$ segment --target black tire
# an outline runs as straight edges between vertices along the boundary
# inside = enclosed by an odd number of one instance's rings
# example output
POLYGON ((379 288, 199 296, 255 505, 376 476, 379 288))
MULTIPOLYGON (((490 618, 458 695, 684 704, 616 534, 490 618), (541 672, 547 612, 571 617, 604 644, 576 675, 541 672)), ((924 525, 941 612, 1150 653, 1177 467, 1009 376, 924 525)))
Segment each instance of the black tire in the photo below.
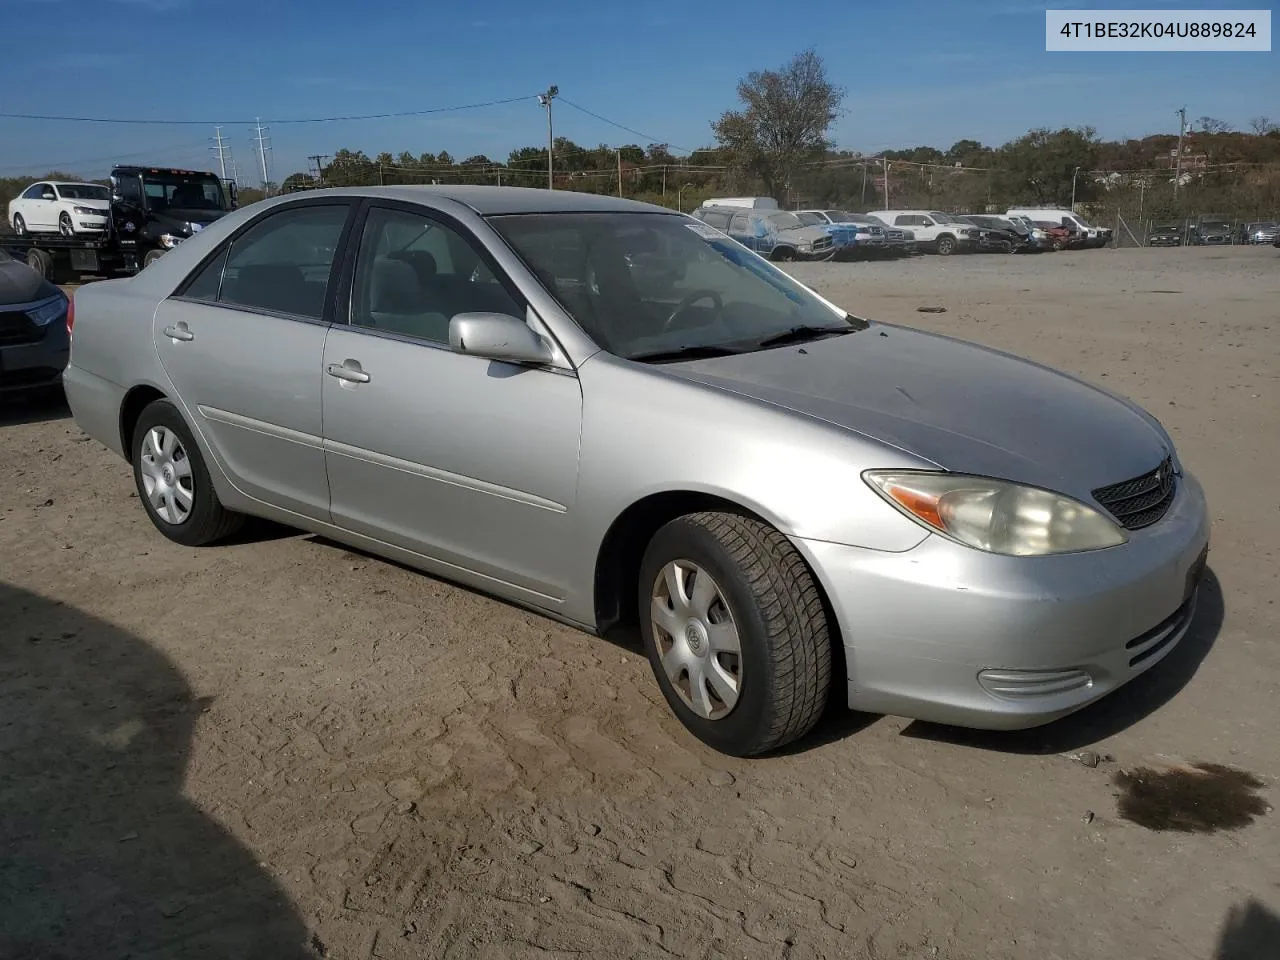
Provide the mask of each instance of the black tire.
POLYGON ((152 249, 146 253, 143 259, 143 268, 149 266, 164 255, 166 251, 159 249, 152 249))
POLYGON ((832 666, 831 638, 823 598, 802 557, 782 533, 757 520, 729 513, 705 512, 680 517, 661 527, 647 547, 641 566, 638 588, 644 644, 653 672, 672 711, 693 735, 716 750, 734 756, 754 756, 777 748, 808 734, 821 715, 828 699, 832 666), (720 719, 702 718, 685 703, 664 670, 651 616, 654 586, 668 562, 686 560, 707 571, 717 585, 736 626, 740 643, 740 687, 736 704, 720 719))
POLYGON ((936 250, 939 255, 944 256, 951 256, 955 251, 955 239, 949 236, 943 235, 936 240, 936 250))
POLYGON ((27 230, 24 218, 19 214, 15 213, 13 217, 13 228, 15 233, 20 236, 24 236, 27 235, 27 230))
POLYGON ((774 250, 770 258, 776 262, 794 262, 796 258, 796 254, 794 249, 787 247, 781 247, 774 250))
POLYGON ((73 223, 69 214, 64 212, 60 215, 59 222, 59 232, 63 237, 72 238, 76 235, 73 223))
POLYGON ((139 497, 151 521, 166 538, 186 546, 204 546, 225 538, 241 527, 245 519, 244 515, 226 510, 221 504, 214 490, 201 452, 189 428, 177 408, 169 400, 156 400, 144 408, 134 428, 131 444, 135 483, 139 497), (171 522, 159 514, 148 496, 143 469, 143 446, 147 433, 157 426, 175 434, 189 463, 192 491, 192 504, 188 515, 179 522, 171 522))
POLYGON ((33 247, 28 249, 26 259, 28 266, 46 280, 53 282, 54 265, 52 256, 43 250, 33 247))

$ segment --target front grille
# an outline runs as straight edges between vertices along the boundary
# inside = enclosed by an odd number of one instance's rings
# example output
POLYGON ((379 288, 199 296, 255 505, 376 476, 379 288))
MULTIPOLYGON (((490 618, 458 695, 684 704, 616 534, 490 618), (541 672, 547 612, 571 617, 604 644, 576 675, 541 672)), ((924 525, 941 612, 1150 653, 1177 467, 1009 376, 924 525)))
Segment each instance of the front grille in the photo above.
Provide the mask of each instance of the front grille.
POLYGON ((905 234, 900 230, 887 230, 886 233, 887 238, 892 241, 901 241, 905 240, 905 234))
POLYGON ((828 236, 814 241, 812 249, 817 250, 826 249, 832 246, 834 242, 832 237, 828 236))
POLYGON ((1158 467, 1138 477, 1094 490, 1093 496, 1122 526, 1129 530, 1141 529, 1157 522, 1165 515, 1173 501, 1176 488, 1176 477, 1171 456, 1167 457, 1158 467))
POLYGON ((42 339, 44 333, 44 329, 31 322, 26 313, 17 311, 0 312, 0 345, 14 345, 34 343, 42 339))

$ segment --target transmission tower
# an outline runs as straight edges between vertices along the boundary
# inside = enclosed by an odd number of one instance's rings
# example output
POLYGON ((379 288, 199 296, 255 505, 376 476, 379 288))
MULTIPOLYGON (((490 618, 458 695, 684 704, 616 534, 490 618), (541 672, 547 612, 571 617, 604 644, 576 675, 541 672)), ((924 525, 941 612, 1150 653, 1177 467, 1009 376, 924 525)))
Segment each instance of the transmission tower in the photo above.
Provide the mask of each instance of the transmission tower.
POLYGON ((262 187, 264 192, 268 190, 268 186, 271 182, 268 157, 271 149, 270 145, 269 128, 264 128, 259 117, 255 123, 257 135, 250 140, 256 144, 259 158, 262 187))
POLYGON ((221 178, 225 181, 228 177, 227 170, 232 169, 231 179, 235 179, 235 164, 232 154, 232 149, 228 140, 221 133, 221 126, 217 126, 213 145, 209 149, 216 156, 218 163, 221 178))

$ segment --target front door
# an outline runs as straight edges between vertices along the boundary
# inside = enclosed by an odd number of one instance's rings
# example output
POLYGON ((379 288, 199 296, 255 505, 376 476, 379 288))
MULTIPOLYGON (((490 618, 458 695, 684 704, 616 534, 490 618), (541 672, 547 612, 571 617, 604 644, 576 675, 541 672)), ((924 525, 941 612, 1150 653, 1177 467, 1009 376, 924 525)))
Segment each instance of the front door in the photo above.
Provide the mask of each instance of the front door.
POLYGON ((352 204, 332 201, 294 205, 263 217, 229 243, 174 296, 161 304, 154 318, 154 339, 161 360, 188 418, 234 486, 252 498, 316 519, 328 520, 329 497, 321 435, 321 386, 328 294, 333 278, 333 259, 352 204))
POLYGON ((323 386, 324 433, 333 520, 338 525, 517 588, 529 601, 546 604, 564 597, 566 561, 565 548, 576 490, 582 401, 579 383, 573 373, 498 362, 453 352, 448 345, 449 319, 461 312, 500 312, 524 318, 527 306, 463 228, 435 218, 419 207, 371 206, 361 237, 351 292, 349 326, 333 326, 325 346, 323 386))

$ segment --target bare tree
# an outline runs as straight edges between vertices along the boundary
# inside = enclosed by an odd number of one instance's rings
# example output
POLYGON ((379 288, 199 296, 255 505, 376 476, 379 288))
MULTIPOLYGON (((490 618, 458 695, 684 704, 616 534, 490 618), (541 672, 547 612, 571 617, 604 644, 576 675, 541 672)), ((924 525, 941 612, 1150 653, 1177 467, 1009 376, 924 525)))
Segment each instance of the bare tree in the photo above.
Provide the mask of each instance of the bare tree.
POLYGON ((769 193, 781 200, 791 179, 805 161, 819 159, 832 145, 827 136, 828 129, 839 113, 846 92, 828 80, 822 58, 812 49, 807 49, 777 71, 754 71, 738 84, 738 95, 746 109, 727 112, 711 125, 719 144, 727 150, 735 167, 760 179, 769 193))
POLYGON ((1265 116, 1258 116, 1250 119, 1250 125, 1254 133, 1260 136, 1280 131, 1280 123, 1273 122, 1271 119, 1265 116))
POLYGON ((1228 122, 1208 116, 1201 116, 1197 122, 1201 132, 1211 134, 1220 134, 1232 132, 1232 126, 1228 122))

